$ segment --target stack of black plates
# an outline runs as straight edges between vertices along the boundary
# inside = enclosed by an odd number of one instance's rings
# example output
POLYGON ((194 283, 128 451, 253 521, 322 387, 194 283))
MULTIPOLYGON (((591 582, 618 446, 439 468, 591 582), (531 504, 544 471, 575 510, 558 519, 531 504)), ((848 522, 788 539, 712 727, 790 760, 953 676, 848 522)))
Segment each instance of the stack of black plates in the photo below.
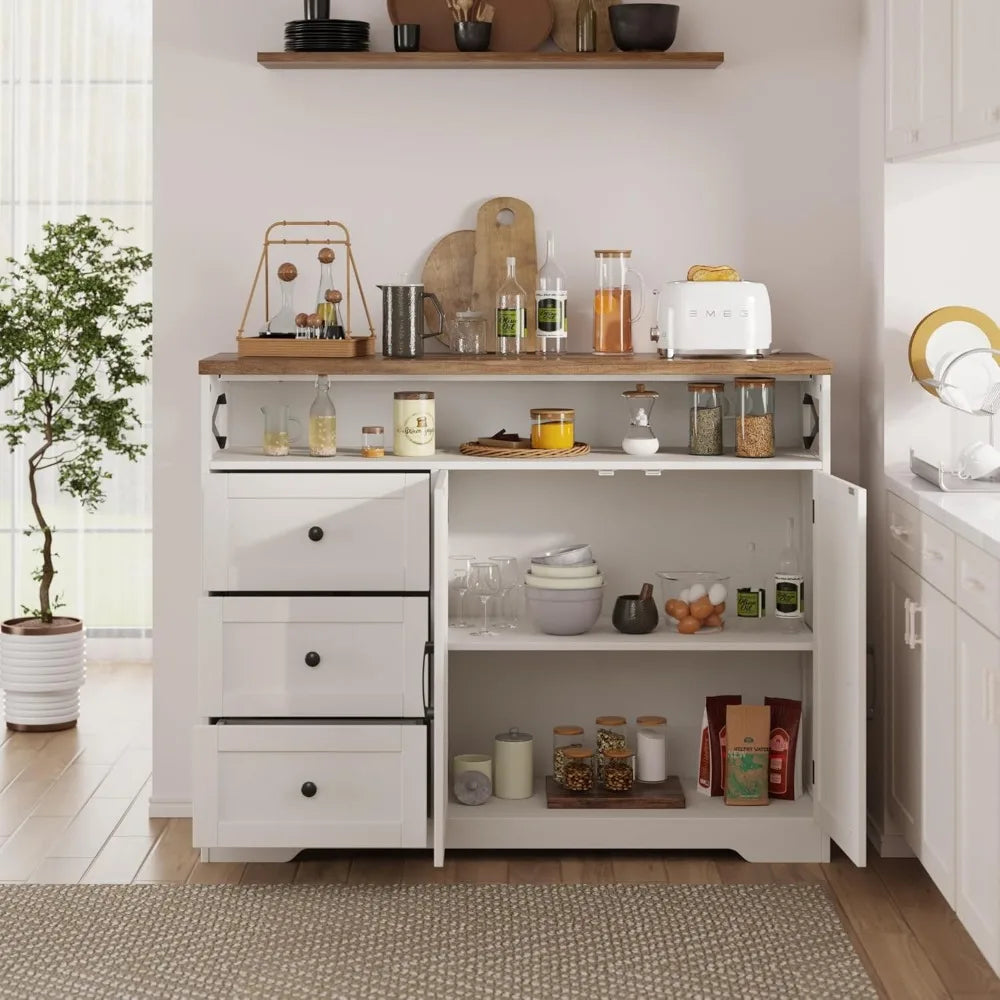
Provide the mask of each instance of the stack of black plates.
POLYGON ((288 22, 285 27, 285 51, 368 51, 370 23, 361 21, 332 19, 321 20, 300 20, 288 22))

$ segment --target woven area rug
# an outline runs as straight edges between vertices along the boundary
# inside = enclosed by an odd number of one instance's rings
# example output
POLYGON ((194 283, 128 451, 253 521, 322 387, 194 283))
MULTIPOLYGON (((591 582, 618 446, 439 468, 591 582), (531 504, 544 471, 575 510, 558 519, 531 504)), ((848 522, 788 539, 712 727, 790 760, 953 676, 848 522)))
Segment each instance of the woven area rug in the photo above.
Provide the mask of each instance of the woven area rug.
POLYGON ((683 1000, 877 999, 877 995, 840 922, 836 909, 821 885, 585 886, 428 885, 424 886, 57 886, 7 886, 0 888, 0 997, 21 1000, 167 1000, 320 1000, 582 1000, 668 998, 683 1000))

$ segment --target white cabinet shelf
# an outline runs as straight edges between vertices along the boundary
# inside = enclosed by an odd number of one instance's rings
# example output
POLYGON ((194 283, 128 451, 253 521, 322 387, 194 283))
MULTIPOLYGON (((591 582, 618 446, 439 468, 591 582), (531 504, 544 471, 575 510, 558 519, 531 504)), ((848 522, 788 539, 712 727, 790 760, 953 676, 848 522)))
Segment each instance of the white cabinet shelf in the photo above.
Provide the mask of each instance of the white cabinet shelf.
POLYGON ((557 652, 613 651, 653 652, 657 651, 696 652, 772 651, 805 652, 814 649, 813 634, 805 624, 795 622, 786 624, 771 618, 760 621, 743 621, 733 618, 721 632, 685 636, 665 627, 661 615, 661 624, 654 632, 644 635, 625 635, 617 631, 608 620, 601 620, 590 632, 575 636, 546 635, 528 628, 501 632, 494 636, 478 637, 472 635, 473 628, 449 628, 448 647, 450 651, 475 652, 520 651, 557 652))
POLYGON ((406 458, 388 454, 382 459, 363 459, 358 450, 344 449, 333 458, 313 458, 303 449, 293 449, 287 457, 264 456, 260 448, 233 448, 215 452, 210 463, 210 472, 277 471, 287 472, 310 471, 431 471, 440 469, 459 470, 505 470, 626 472, 689 471, 809 471, 823 469, 823 463, 818 455, 802 450, 780 448, 772 459, 745 459, 729 454, 716 457, 692 456, 682 449, 664 449, 654 456, 644 457, 624 454, 620 449, 593 449, 588 455, 549 459, 508 459, 486 458, 464 455, 456 450, 444 449, 427 458, 406 458))
POLYGON ((681 849, 685 848, 736 849, 750 861, 815 860, 820 850, 821 831, 814 817, 814 802, 807 793, 794 801, 772 801, 767 807, 729 807, 721 797, 710 798, 698 792, 694 779, 682 779, 687 805, 685 809, 547 809, 543 779, 536 783, 536 793, 529 799, 511 800, 492 798, 480 807, 465 806, 452 799, 448 804, 446 842, 448 849, 681 849))

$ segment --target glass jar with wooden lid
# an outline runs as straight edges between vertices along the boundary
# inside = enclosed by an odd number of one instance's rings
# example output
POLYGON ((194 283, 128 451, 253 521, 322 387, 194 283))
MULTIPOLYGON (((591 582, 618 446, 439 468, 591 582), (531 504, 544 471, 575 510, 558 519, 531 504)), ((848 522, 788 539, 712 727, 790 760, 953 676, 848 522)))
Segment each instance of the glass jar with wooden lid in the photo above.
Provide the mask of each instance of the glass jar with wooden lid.
POLYGON ((599 780, 600 787, 605 791, 614 792, 630 792, 634 783, 634 758, 632 750, 628 747, 607 749, 604 754, 605 764, 599 780))
POLYGON ((775 405, 774 401, 775 379, 768 377, 739 377, 734 380, 737 395, 736 410, 736 455, 740 457, 757 458, 771 458, 775 454, 774 431, 775 405))
POLYGON ((575 438, 575 410, 566 408, 534 408, 530 410, 531 420, 531 431, 530 440, 532 449, 567 450, 574 448, 575 438))
POLYGON ((565 763, 562 787, 571 792, 584 793, 592 790, 594 783, 593 752, 590 748, 582 746, 570 747, 565 750, 565 763))
POLYGON ((599 784, 601 783, 607 757, 607 751, 614 749, 622 749, 627 747, 627 722, 625 716, 611 715, 604 715, 596 717, 595 726, 596 763, 599 784))
POLYGON ((693 382, 686 385, 690 396, 689 425, 689 453, 693 455, 721 455, 723 451, 723 440, 724 384, 719 382, 693 382))
POLYGON ((564 785, 564 773, 566 762, 566 751, 572 748, 578 748, 583 745, 584 730, 582 726, 575 725, 558 725, 553 728, 553 776, 558 784, 564 785))

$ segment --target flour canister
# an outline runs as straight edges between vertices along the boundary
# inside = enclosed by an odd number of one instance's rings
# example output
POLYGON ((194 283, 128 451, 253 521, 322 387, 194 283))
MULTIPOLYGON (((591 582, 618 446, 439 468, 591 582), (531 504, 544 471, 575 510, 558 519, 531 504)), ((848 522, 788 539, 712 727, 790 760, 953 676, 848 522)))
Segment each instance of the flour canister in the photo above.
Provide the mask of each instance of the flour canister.
POLYGON ((432 456, 435 452, 435 393, 423 391, 399 391, 394 393, 394 453, 399 456, 410 457, 432 456))
POLYGON ((506 799, 522 799, 532 797, 534 790, 533 767, 533 735, 521 731, 514 727, 503 733, 497 734, 495 738, 493 759, 494 781, 494 793, 496 797, 506 799))

